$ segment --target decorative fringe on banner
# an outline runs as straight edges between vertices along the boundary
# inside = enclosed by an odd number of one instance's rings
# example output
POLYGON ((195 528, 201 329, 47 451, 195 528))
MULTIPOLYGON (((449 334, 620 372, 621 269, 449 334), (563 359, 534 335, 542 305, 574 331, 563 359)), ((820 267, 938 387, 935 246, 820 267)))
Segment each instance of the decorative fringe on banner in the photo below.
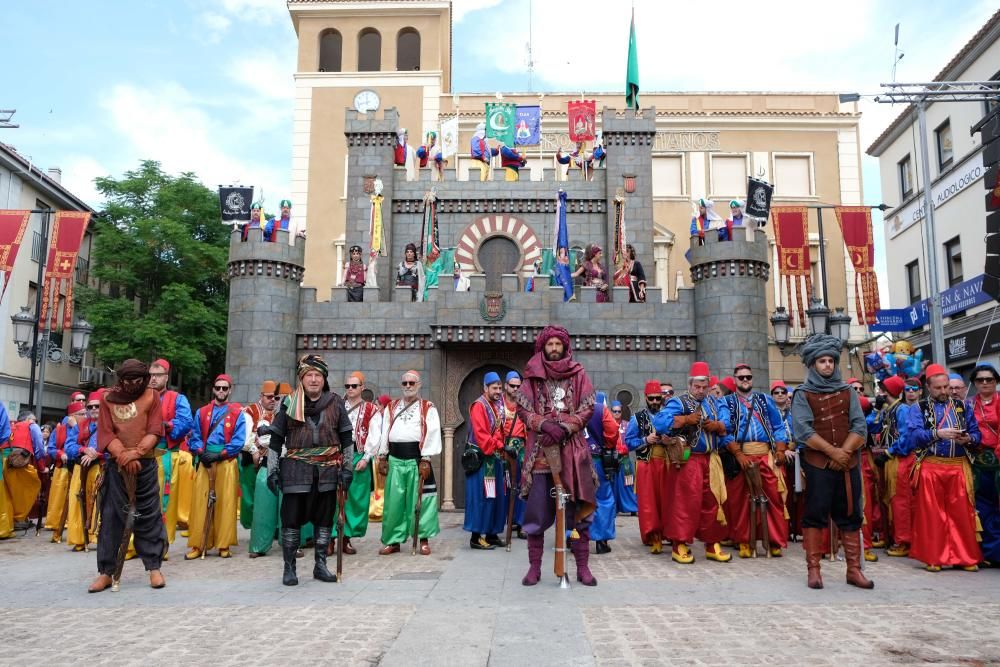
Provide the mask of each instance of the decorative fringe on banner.
POLYGON ((0 271, 4 273, 2 291, 0 291, 0 302, 3 299, 18 252, 31 215, 30 210, 0 210, 0 271))
POLYGON ((835 212, 855 274, 855 298, 858 323, 862 325, 871 325, 876 323, 876 312, 880 306, 879 292, 876 275, 874 271, 874 246, 870 207, 836 207, 835 212))
POLYGON ((771 212, 778 255, 778 270, 784 279, 788 306, 793 317, 797 308, 799 323, 803 328, 806 324, 805 309, 807 300, 812 293, 811 270, 808 236, 808 215, 806 207, 772 207, 771 212), (795 299, 792 298, 792 285, 793 281, 795 285, 795 299), (805 289, 803 294, 803 281, 805 289))
POLYGON ((90 212, 58 211, 55 216, 51 236, 45 278, 43 284, 43 296, 41 312, 39 316, 39 325, 55 331, 59 324, 58 312, 60 294, 65 290, 62 326, 66 330, 72 327, 73 315, 73 295, 75 280, 75 268, 81 243, 91 216, 90 212))
POLYGON ((429 265, 436 261, 440 254, 439 231, 436 210, 436 194, 433 189, 423 197, 424 205, 424 218, 421 236, 421 248, 424 263, 429 265))

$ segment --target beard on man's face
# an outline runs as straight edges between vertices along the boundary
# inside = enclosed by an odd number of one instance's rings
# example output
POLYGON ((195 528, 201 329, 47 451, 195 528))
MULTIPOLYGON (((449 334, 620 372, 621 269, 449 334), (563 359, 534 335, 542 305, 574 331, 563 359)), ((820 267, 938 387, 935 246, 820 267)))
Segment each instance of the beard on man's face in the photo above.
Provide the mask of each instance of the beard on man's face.
POLYGON ((546 351, 546 359, 549 361, 556 361, 561 359, 564 354, 560 351, 546 351))

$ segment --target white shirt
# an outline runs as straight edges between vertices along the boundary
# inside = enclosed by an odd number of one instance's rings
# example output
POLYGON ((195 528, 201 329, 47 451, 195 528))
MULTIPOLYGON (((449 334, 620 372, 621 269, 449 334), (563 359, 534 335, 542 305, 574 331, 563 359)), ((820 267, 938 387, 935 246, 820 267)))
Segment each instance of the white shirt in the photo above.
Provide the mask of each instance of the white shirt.
MULTIPOLYGON (((380 435, 380 442, 378 450, 379 455, 385 455, 388 451, 389 442, 419 442, 421 438, 421 424, 420 401, 415 401, 408 406, 404 401, 399 401, 393 412, 392 417, 385 415, 380 435)), ((442 449, 440 421, 438 412, 432 403, 426 415, 426 432, 421 450, 421 457, 428 457, 442 453, 442 449)))

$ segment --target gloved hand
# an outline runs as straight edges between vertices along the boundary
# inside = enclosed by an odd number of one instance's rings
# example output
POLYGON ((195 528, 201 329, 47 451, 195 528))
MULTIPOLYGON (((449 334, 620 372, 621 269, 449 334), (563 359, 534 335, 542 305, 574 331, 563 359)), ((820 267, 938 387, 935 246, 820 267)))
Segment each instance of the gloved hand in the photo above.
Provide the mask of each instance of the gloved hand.
POLYGON ((776 453, 774 457, 774 461, 777 466, 784 466, 786 462, 786 454, 787 448, 786 443, 778 442, 776 445, 776 453))
POLYGON ((703 430, 709 433, 717 435, 725 435, 727 431, 726 425, 722 421, 716 420, 706 420, 703 424, 703 430))
POLYGON ((339 480, 342 485, 346 488, 350 486, 353 480, 354 472, 349 464, 345 466, 341 466, 340 471, 339 480))
POLYGON ((881 451, 875 455, 874 459, 876 464, 883 467, 890 458, 886 451, 881 451))
POLYGON ((200 460, 203 465, 209 466, 220 461, 222 456, 221 452, 217 453, 210 452, 206 450, 200 456, 200 460))
POLYGON ((735 453, 734 455, 736 459, 742 470, 746 470, 751 464, 750 459, 744 454, 740 451, 735 453))
POLYGON ((698 411, 687 414, 679 415, 674 418, 673 425, 675 429, 698 425, 702 417, 701 412, 698 411))
POLYGON ((272 470, 269 466, 266 482, 269 489, 273 494, 277 495, 280 489, 278 469, 275 466, 272 470))
POLYGON ((551 444, 560 444, 567 437, 568 433, 559 423, 553 420, 544 420, 540 426, 540 429, 543 435, 547 437, 551 444))

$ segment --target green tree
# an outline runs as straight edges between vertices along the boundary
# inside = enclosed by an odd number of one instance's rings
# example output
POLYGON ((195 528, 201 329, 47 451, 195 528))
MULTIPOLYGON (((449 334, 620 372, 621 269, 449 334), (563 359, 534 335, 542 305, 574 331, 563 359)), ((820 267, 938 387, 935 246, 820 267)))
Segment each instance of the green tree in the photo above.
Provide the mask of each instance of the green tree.
POLYGON ((115 365, 131 356, 146 361, 159 357, 167 358, 182 375, 185 390, 199 388, 205 375, 223 370, 225 359, 228 287, 225 278, 230 228, 220 223, 218 195, 197 181, 191 172, 174 177, 163 172, 158 161, 143 161, 137 170, 127 172, 120 180, 110 177, 98 178, 96 184, 107 203, 97 228, 92 260, 93 274, 100 282, 99 289, 81 290, 80 301, 86 317, 94 327, 92 341, 96 354, 105 363, 115 365))

